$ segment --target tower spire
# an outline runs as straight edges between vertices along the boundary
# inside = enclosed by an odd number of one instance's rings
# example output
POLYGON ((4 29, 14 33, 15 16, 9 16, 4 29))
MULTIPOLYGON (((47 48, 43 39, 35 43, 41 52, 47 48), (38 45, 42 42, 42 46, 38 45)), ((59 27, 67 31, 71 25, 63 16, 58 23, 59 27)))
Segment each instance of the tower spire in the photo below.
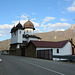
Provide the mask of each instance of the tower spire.
POLYGON ((30 16, 29 15, 28 20, 30 20, 30 16))
POLYGON ((20 20, 19 18, 19 22, 20 24, 20 20))
POLYGON ((14 26, 15 28, 15 24, 14 22, 14 26))

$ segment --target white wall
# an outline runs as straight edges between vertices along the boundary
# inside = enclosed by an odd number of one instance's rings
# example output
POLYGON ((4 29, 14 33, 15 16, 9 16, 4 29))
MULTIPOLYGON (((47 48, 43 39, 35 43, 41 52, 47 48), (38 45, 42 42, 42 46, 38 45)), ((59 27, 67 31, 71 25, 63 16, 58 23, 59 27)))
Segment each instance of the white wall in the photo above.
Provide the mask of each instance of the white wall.
POLYGON ((16 42, 21 43, 22 43, 22 39, 23 35, 21 34, 23 34, 23 30, 19 30, 18 28, 18 41, 16 42))
POLYGON ((11 33, 11 44, 16 43, 18 40, 18 31, 17 31, 14 33, 15 32, 11 33))
POLYGON ((16 43, 22 43, 23 37, 22 39, 23 34, 23 30, 18 29, 15 33, 13 33, 15 32, 11 33, 11 44, 16 43))
POLYGON ((22 38, 22 41, 27 41, 27 38, 22 38))
POLYGON ((25 34, 26 36, 26 34, 33 35, 34 31, 35 30, 31 29, 28 28, 24 30, 25 34))
POLYGON ((28 42, 31 40, 34 40, 39 41, 39 39, 37 38, 33 38, 29 37, 28 42))
POLYGON ((72 55, 72 50, 71 43, 69 41, 63 48, 59 48, 59 53, 56 53, 56 50, 53 50, 53 55, 72 55))
POLYGON ((53 55, 72 55, 72 51, 71 44, 69 41, 63 48, 36 48, 36 50, 47 50, 45 49, 49 50, 47 49, 53 49, 53 55), (59 53, 57 53, 57 49, 59 49, 59 53))
MULTIPOLYGON (((14 33, 15 32, 11 33, 11 44, 18 43, 23 43, 23 41, 28 41, 29 42, 31 40, 38 40, 39 42, 39 39, 37 38, 33 38, 31 37, 27 38, 23 38, 24 30, 21 30, 19 29, 14 33)), ((33 35, 33 29, 27 29, 25 29, 25 34, 33 35), (28 34, 27 31, 27 30, 28 30, 28 34), (30 33, 30 31, 31 31, 31 32, 30 33)))

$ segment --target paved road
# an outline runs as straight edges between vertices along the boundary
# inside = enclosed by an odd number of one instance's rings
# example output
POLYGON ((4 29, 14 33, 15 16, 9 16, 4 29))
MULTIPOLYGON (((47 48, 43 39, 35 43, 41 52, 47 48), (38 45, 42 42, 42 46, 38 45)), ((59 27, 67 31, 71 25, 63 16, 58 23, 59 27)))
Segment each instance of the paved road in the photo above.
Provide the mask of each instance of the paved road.
POLYGON ((4 62, 0 63, 0 75, 75 75, 75 64, 67 63, 53 61, 40 59, 29 58, 25 57, 15 56, 11 56, 1 55, 0 57, 3 61, 4 62))

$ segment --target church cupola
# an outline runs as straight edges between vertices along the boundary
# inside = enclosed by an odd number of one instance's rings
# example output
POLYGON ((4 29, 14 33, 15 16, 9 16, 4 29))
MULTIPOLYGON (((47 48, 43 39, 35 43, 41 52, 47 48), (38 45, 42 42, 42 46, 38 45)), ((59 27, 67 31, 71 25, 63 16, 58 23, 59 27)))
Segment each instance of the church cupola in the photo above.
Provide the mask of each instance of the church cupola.
POLYGON ((29 18, 28 20, 24 25, 25 30, 26 28, 30 28, 34 30, 35 30, 34 25, 30 20, 29 18))
POLYGON ((27 35, 33 35, 34 29, 35 31, 34 25, 30 20, 29 18, 28 20, 24 25, 24 34, 27 35))

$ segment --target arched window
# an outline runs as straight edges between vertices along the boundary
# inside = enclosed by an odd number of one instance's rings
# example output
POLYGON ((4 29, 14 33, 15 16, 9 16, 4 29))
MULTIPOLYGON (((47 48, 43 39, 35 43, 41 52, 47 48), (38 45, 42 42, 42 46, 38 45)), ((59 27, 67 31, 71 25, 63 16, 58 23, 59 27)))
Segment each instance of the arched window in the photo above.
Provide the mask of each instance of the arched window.
POLYGON ((20 33, 21 35, 21 30, 20 33))
POLYGON ((51 49, 51 52, 53 52, 53 49, 51 49))
POLYGON ((28 29, 27 32, 28 34, 28 29))
POLYGON ((24 33, 25 35, 25 32, 24 33))

